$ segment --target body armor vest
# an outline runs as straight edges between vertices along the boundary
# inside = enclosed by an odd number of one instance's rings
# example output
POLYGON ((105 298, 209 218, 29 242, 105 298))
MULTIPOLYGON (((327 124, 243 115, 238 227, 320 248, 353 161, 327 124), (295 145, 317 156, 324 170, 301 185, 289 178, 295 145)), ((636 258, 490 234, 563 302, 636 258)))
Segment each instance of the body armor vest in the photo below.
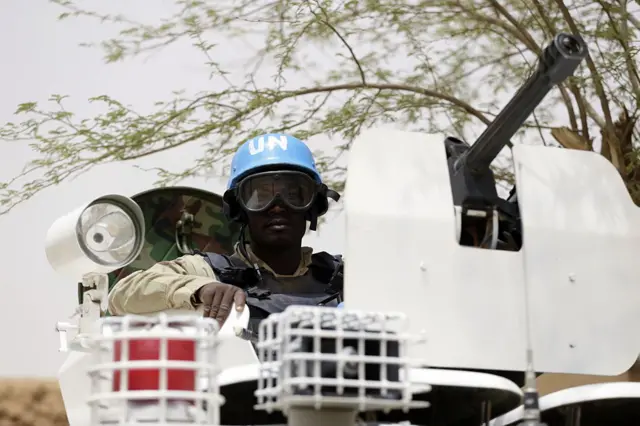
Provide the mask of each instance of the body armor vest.
POLYGON ((343 279, 343 262, 341 256, 333 256, 325 252, 320 252, 312 255, 312 260, 306 274, 296 277, 276 277, 270 272, 261 268, 259 274, 254 267, 247 265, 236 253, 230 256, 213 253, 200 253, 211 267, 221 282, 239 287, 246 291, 247 295, 246 303, 250 308, 250 315, 249 330, 257 334, 259 322, 270 314, 282 312, 286 307, 294 305, 307 305, 336 306, 342 301, 343 279))

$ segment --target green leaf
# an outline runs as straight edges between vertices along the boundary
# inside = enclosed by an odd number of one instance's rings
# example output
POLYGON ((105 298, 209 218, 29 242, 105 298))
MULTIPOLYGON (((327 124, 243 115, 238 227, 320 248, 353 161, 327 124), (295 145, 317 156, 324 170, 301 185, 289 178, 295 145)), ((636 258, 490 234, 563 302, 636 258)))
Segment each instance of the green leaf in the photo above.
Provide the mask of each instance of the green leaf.
MULTIPOLYGON (((286 132, 307 139, 323 133, 341 145, 317 152, 317 161, 325 178, 339 189, 344 186, 345 171, 339 157, 363 129, 391 124, 405 129, 456 136, 472 142, 532 71, 538 53, 557 32, 578 29, 589 45, 592 63, 583 65, 560 89, 553 89, 513 140, 553 144, 550 129, 565 128, 585 142, 587 150, 600 143, 603 134, 613 135, 606 145, 620 151, 625 163, 620 168, 634 201, 640 202, 639 128, 640 102, 637 16, 640 8, 630 3, 626 12, 605 2, 578 0, 562 2, 507 0, 498 3, 473 0, 435 0, 411 2, 400 0, 274 0, 258 7, 252 1, 176 0, 179 12, 153 22, 137 22, 120 13, 107 14, 85 9, 68 0, 52 0, 63 10, 58 19, 79 19, 118 24, 112 35, 98 43, 81 43, 86 47, 101 49, 106 63, 122 61, 144 54, 165 54, 167 45, 192 46, 211 75, 211 84, 198 93, 190 93, 181 87, 171 88, 165 99, 150 99, 145 112, 136 111, 105 94, 94 96, 85 101, 100 111, 90 118, 66 108, 64 95, 52 95, 46 103, 26 102, 18 105, 15 114, 30 113, 20 121, 0 127, 1 140, 31 145, 35 156, 20 176, 0 184, 0 215, 38 193, 99 164, 135 159, 191 143, 204 144, 203 156, 183 170, 163 170, 158 176, 158 184, 166 185, 178 179, 227 164, 238 144, 263 132, 286 132)), ((496 174, 507 183, 512 177, 508 170, 496 168, 496 174)), ((607 149, 601 153, 611 159, 607 149)))

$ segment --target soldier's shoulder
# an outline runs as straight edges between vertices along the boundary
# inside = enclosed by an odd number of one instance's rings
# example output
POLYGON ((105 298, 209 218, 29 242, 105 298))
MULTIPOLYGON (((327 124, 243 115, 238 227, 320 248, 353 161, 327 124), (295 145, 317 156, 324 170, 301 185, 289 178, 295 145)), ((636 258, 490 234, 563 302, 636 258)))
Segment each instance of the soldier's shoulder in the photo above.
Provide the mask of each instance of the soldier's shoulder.
POLYGON ((325 251, 314 251, 313 254, 313 256, 319 256, 317 255, 324 256, 328 256, 338 258, 342 258, 343 256, 342 254, 332 253, 325 251))
POLYGON ((203 267, 210 269, 208 258, 204 255, 198 252, 191 254, 187 254, 168 262, 173 262, 183 266, 184 267, 189 267, 198 269, 203 267))
POLYGON ((318 252, 314 252, 312 256, 312 261, 317 262, 330 264, 337 265, 343 263, 344 261, 342 254, 334 254, 324 251, 320 251, 318 252))

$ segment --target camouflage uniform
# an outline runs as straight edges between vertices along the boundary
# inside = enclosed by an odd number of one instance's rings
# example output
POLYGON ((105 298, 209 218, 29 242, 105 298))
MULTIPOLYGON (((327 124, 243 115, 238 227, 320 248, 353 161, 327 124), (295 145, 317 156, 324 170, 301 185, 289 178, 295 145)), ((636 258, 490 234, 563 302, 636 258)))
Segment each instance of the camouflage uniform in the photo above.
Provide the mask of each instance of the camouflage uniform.
MULTIPOLYGON (((201 255, 186 255, 170 261, 161 261, 146 270, 139 270, 128 275, 117 282, 112 289, 109 295, 109 312, 113 315, 136 314, 149 314, 171 309, 179 309, 194 310, 196 306, 194 302, 194 293, 208 283, 219 282, 214 272, 201 255)), ((295 273, 288 276, 276 274, 268 265, 256 257, 249 245, 245 246, 250 259, 246 259, 241 253, 236 243, 235 252, 249 267, 254 263, 273 274, 275 278, 294 277, 302 276, 308 273, 308 266, 311 262, 312 248, 303 246, 301 262, 295 273)))

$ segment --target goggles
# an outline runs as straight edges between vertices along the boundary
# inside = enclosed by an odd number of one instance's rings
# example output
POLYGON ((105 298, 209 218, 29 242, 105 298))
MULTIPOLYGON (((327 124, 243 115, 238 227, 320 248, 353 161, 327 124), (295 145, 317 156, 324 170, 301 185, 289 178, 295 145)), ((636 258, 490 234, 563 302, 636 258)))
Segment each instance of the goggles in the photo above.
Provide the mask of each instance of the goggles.
POLYGON ((321 189, 321 185, 308 175, 297 171, 278 171, 276 172, 266 172, 248 176, 239 183, 236 192, 237 200, 246 211, 253 212, 261 212, 270 208, 277 199, 281 201, 289 208, 295 211, 307 211, 312 205, 316 196, 321 189))

